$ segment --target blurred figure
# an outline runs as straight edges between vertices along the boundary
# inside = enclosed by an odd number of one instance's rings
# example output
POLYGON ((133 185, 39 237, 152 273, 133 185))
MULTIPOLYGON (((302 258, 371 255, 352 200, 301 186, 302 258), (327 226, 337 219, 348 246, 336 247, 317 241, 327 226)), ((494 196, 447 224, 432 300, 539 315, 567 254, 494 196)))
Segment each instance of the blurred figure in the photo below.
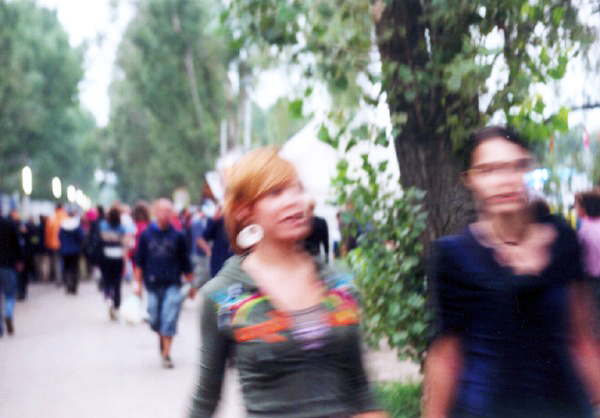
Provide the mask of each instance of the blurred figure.
POLYGON ((17 208, 12 208, 9 213, 9 218, 17 232, 18 241, 20 245, 23 258, 23 267, 17 273, 17 300, 22 301, 26 299, 29 278, 26 272, 25 265, 30 255, 31 248, 27 244, 27 229, 25 225, 21 220, 20 214, 17 208))
POLYGON ((541 219, 550 215, 551 215, 551 210, 549 205, 543 198, 537 198, 531 201, 531 211, 532 209, 534 219, 541 219))
POLYGON ((92 214, 89 219, 89 225, 86 237, 85 249, 88 261, 92 266, 91 274, 94 279, 98 279, 98 286, 101 291, 104 291, 105 287, 101 272, 101 263, 103 258, 100 233, 100 224, 105 218, 105 214, 104 207, 99 204, 96 208, 95 214, 92 214))
POLYGON ((124 272, 124 277, 126 281, 130 281, 133 276, 133 262, 129 256, 131 252, 134 249, 136 241, 137 227, 132 215, 130 206, 125 204, 120 204, 121 214, 121 223, 125 230, 125 248, 126 254, 124 272))
POLYGON ((329 232, 327 223, 325 219, 314 214, 311 219, 311 232, 304 242, 304 246, 308 253, 315 257, 321 257, 321 248, 323 248, 324 257, 324 261, 328 263, 329 257, 329 232))
POLYGON ((190 231, 191 233, 191 258, 193 266, 195 279, 197 288, 201 287, 206 282, 210 279, 209 264, 207 249, 210 250, 207 246, 203 239, 204 232, 206 231, 208 220, 200 208, 192 218, 190 231))
POLYGON ((79 217, 77 217, 75 211, 71 209, 68 213, 68 217, 62 222, 59 233, 60 249, 63 265, 63 276, 67 294, 76 295, 79 282, 79 268, 80 254, 82 253, 84 240, 84 234, 81 226, 79 217))
POLYGON ((62 269, 62 260, 60 254, 60 246, 59 235, 60 227, 63 221, 68 216, 61 203, 57 203, 55 209, 54 215, 48 220, 45 231, 46 235, 45 238, 46 249, 47 247, 51 260, 51 276, 56 283, 57 287, 63 285, 62 269))
MULTIPOLYGON (((133 265, 133 269, 134 277, 138 277, 137 269, 140 269, 136 262, 136 256, 137 250, 139 246, 139 238, 149 225, 150 223, 150 211, 148 203, 144 201, 139 201, 135 206, 133 210, 133 219, 135 223, 136 231, 134 239, 134 245, 129 254, 131 260, 133 265)), ((139 284, 137 281, 135 283, 139 284)))
POLYGON ((19 241, 17 229, 14 223, 8 219, 0 217, 0 338, 3 334, 3 327, 5 322, 9 336, 14 333, 14 318, 13 314, 16 301, 17 285, 17 272, 22 269, 23 254, 21 245, 19 241))
POLYGON ((221 269, 227 260, 234 254, 231 248, 229 238, 226 229, 221 207, 218 206, 213 217, 208 219, 206 227, 202 237, 198 242, 201 247, 210 259, 210 278, 214 277, 221 269))
POLYGON ((581 195, 582 214, 581 221, 581 225, 578 231, 578 235, 583 248, 585 267, 586 272, 596 289, 596 305, 600 304, 600 193, 596 192, 589 192, 581 195))
POLYGON ((211 417, 218 404, 227 361, 233 358, 238 369, 248 417, 382 417, 371 393, 363 367, 360 344, 358 307, 350 275, 340 274, 315 261, 303 248, 302 242, 309 233, 310 219, 304 190, 292 165, 278 156, 277 150, 268 148, 251 152, 233 168, 225 197, 224 211, 226 227, 238 256, 232 257, 214 279, 203 287, 201 327, 201 365, 190 417, 211 417))
MULTIPOLYGON (((159 199, 153 206, 156 222, 151 224, 140 236, 136 257, 136 262, 139 267, 137 272, 138 288, 138 295, 140 294, 142 281, 146 288, 148 296, 148 310, 150 326, 158 335, 163 368, 173 368, 173 363, 170 356, 171 345, 177 329, 177 323, 183 296, 180 292, 182 274, 186 276, 189 282, 193 282, 193 275, 186 245, 185 238, 182 233, 174 228, 171 222, 173 211, 171 200, 166 199, 159 199)), ((191 288, 192 298, 195 290, 191 288)))
POLYGON ((45 242, 46 236, 46 229, 48 221, 48 216, 44 215, 40 215, 40 220, 37 231, 39 240, 38 245, 38 255, 39 259, 38 268, 39 275, 42 282, 48 282, 51 278, 51 257, 48 249, 45 242))
POLYGON ((111 320, 118 320, 117 314, 121 301, 121 282, 125 272, 126 253, 125 246, 125 238, 126 232, 125 228, 121 223, 121 214, 119 204, 114 204, 109 210, 105 219, 101 220, 99 227, 100 244, 102 251, 100 266, 102 277, 103 288, 105 297, 110 298, 111 304, 109 308, 109 315, 111 320))
POLYGON ((600 365, 594 345, 589 292, 584 288, 580 249, 575 233, 563 219, 549 215, 536 220, 529 204, 523 175, 532 168, 532 158, 525 143, 514 133, 502 127, 489 127, 472 136, 468 147, 469 167, 464 176, 479 209, 478 220, 458 235, 445 237, 434 243, 434 267, 430 277, 437 309, 436 336, 426 353, 424 415, 428 417, 593 417, 592 401, 600 402, 600 365))

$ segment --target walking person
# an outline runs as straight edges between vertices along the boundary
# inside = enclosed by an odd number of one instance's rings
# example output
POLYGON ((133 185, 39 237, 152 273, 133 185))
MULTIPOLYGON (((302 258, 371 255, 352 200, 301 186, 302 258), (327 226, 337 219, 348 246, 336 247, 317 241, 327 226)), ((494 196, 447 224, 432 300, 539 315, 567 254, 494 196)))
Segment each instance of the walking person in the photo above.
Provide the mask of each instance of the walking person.
MULTIPOLYGON (((139 245, 139 239, 141 235, 146 229, 150 223, 150 211, 148 203, 144 201, 139 201, 135 206, 133 212, 133 219, 135 223, 136 229, 134 240, 134 244, 129 253, 129 257, 132 262, 134 279, 138 277, 137 269, 139 269, 136 263, 136 257, 137 249, 139 245)), ((142 285, 136 280, 135 283, 138 285, 142 285)), ((139 289, 141 290, 141 286, 139 289)))
POLYGON ((436 308, 436 335, 426 354, 424 417, 509 417, 526 418, 593 417, 592 404, 600 403, 600 369, 592 325, 592 302, 582 267, 580 249, 575 232, 563 219, 547 214, 536 218, 529 202, 524 176, 532 167, 532 157, 526 145, 516 133, 501 127, 489 127, 470 138, 468 150, 469 165, 464 177, 478 208, 478 220, 457 235, 442 238, 435 243, 433 270, 430 275, 436 308))
POLYGON ((196 287, 199 288, 210 279, 209 264, 209 259, 207 254, 207 250, 210 250, 203 239, 203 235, 207 226, 207 218, 200 208, 192 217, 190 230, 191 240, 191 257, 195 279, 196 287))
POLYGON ((17 293, 17 272, 22 269, 23 256, 22 249, 15 224, 10 220, 0 216, 0 338, 3 334, 3 325, 6 324, 7 333, 11 336, 14 332, 14 311, 17 293))
MULTIPOLYGON (((315 257, 321 257, 321 248, 323 248, 324 257, 324 261, 328 263, 329 257, 329 231, 327 222, 324 218, 314 215, 313 214, 311 221, 311 234, 304 240, 304 245, 308 253, 315 257)), ((314 203, 311 203, 312 207, 314 208, 314 203)))
POLYGON ((225 263, 234 253, 231 248, 230 242, 227 233, 221 207, 218 205, 214 216, 208 219, 206 227, 202 236, 196 240, 201 249, 206 253, 209 259, 210 278, 215 277, 225 263))
POLYGON ((118 320, 117 313, 121 303, 121 284, 125 271, 126 252, 125 247, 125 238, 126 232, 124 227, 121 223, 121 215, 119 206, 115 203, 109 210, 105 219, 101 220, 99 226, 100 248, 101 248, 100 265, 104 296, 110 300, 109 313, 110 320, 118 320))
POLYGON ((222 382, 228 360, 233 359, 238 369, 248 417, 383 417, 370 390, 363 364, 359 328, 359 310, 351 276, 334 271, 311 257, 304 249, 303 240, 309 234, 311 217, 304 191, 292 165, 278 156, 277 149, 267 148, 251 152, 233 168, 225 199, 224 212, 226 227, 238 255, 229 259, 221 271, 202 288, 201 347, 201 364, 190 417, 211 417, 220 399, 222 382))
MULTIPOLYGON (((193 278, 192 270, 184 235, 175 229, 171 223, 173 212, 172 203, 167 199, 160 199, 154 203, 153 209, 156 222, 152 223, 140 236, 136 255, 138 290, 138 297, 141 293, 142 281, 147 291, 149 322, 152 329, 158 335, 162 366, 166 368, 173 368, 173 363, 170 355, 173 339, 177 330, 177 324, 183 296, 181 295, 182 275, 186 275, 187 281, 192 282, 193 278)), ((192 287, 190 294, 194 295, 195 291, 192 287)))
POLYGON ((45 243, 51 259, 51 266, 52 276, 57 286, 61 286, 63 283, 62 270, 62 261, 60 253, 60 246, 59 235, 60 227, 63 221, 68 216, 61 203, 57 203, 55 209, 55 213, 47 222, 45 230, 45 243))
POLYGON ((63 221, 59 232, 60 252, 63 263, 63 276, 67 295, 68 294, 76 295, 79 282, 79 266, 80 256, 83 250, 84 236, 83 230, 80 223, 80 219, 76 215, 74 211, 70 210, 67 218, 63 221))
POLYGON ((20 245, 23 258, 23 267, 17 271, 17 301, 23 301, 26 299, 29 280, 25 267, 28 257, 28 253, 30 249, 27 244, 27 230, 25 224, 21 221, 21 216, 17 208, 12 208, 9 214, 9 218, 17 232, 18 241, 20 245))

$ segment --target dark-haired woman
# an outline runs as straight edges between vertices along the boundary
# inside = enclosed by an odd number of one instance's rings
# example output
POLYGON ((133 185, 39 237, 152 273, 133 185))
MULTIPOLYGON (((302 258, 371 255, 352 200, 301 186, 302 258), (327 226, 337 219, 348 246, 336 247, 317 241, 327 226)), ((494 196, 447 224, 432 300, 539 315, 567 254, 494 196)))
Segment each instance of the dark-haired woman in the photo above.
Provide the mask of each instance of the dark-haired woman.
POLYGON ((100 222, 99 228, 102 252, 100 262, 100 266, 102 274, 105 295, 109 297, 111 301, 111 305, 109 308, 109 315, 112 320, 116 320, 121 301, 121 281, 124 274, 124 268, 126 260, 126 253, 124 243, 126 231, 120 220, 121 216, 121 211, 117 205, 113 205, 108 212, 105 219, 100 222))
POLYGON ((548 215, 536 218, 530 206, 523 176, 532 166, 532 157, 525 144, 515 133, 500 127, 490 127, 474 135, 470 142, 468 169, 465 174, 465 181, 477 203, 478 219, 458 235, 445 237, 436 242, 432 283, 437 311, 436 336, 428 351, 425 375, 425 417, 593 417, 593 404, 600 402, 600 365, 593 345, 590 300, 585 298, 580 249, 574 231, 561 219, 548 215))

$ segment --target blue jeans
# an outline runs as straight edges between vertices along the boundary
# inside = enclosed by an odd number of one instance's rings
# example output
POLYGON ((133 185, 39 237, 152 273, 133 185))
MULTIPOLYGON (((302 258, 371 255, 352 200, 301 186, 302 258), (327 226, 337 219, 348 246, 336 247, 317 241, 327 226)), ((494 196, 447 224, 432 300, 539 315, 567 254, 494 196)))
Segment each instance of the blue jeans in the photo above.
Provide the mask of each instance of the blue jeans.
POLYGON ((176 285, 148 289, 148 310, 150 325, 153 330, 162 336, 171 337, 176 334, 177 323, 181 305, 182 299, 180 292, 180 286, 176 285))
POLYGON ((0 267, 0 305, 2 301, 2 296, 4 296, 4 310, 2 310, 0 306, 0 336, 2 333, 3 319, 3 315, 7 318, 12 318, 14 310, 17 290, 17 274, 15 268, 4 267, 0 267))

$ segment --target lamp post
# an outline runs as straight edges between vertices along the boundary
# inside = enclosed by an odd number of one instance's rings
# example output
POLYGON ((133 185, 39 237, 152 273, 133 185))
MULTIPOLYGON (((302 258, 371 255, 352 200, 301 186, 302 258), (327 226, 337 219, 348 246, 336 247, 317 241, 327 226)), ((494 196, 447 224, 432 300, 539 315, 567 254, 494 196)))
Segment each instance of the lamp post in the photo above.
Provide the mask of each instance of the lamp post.
POLYGON ((71 203, 75 202, 76 196, 76 190, 74 186, 73 185, 69 185, 67 188, 67 198, 70 203, 71 203))
POLYGON ((22 186, 24 194, 28 196, 31 195, 32 191, 32 172, 30 167, 29 166, 25 166, 22 170, 22 186))
POLYGON ((56 199, 60 199, 62 195, 62 185, 60 180, 57 176, 52 179, 52 191, 53 195, 56 199))
POLYGON ((29 197, 32 192, 32 171, 29 166, 25 166, 22 170, 21 174, 22 180, 22 186, 24 194, 22 204, 22 214, 24 217, 29 215, 29 205, 30 207, 29 197))

